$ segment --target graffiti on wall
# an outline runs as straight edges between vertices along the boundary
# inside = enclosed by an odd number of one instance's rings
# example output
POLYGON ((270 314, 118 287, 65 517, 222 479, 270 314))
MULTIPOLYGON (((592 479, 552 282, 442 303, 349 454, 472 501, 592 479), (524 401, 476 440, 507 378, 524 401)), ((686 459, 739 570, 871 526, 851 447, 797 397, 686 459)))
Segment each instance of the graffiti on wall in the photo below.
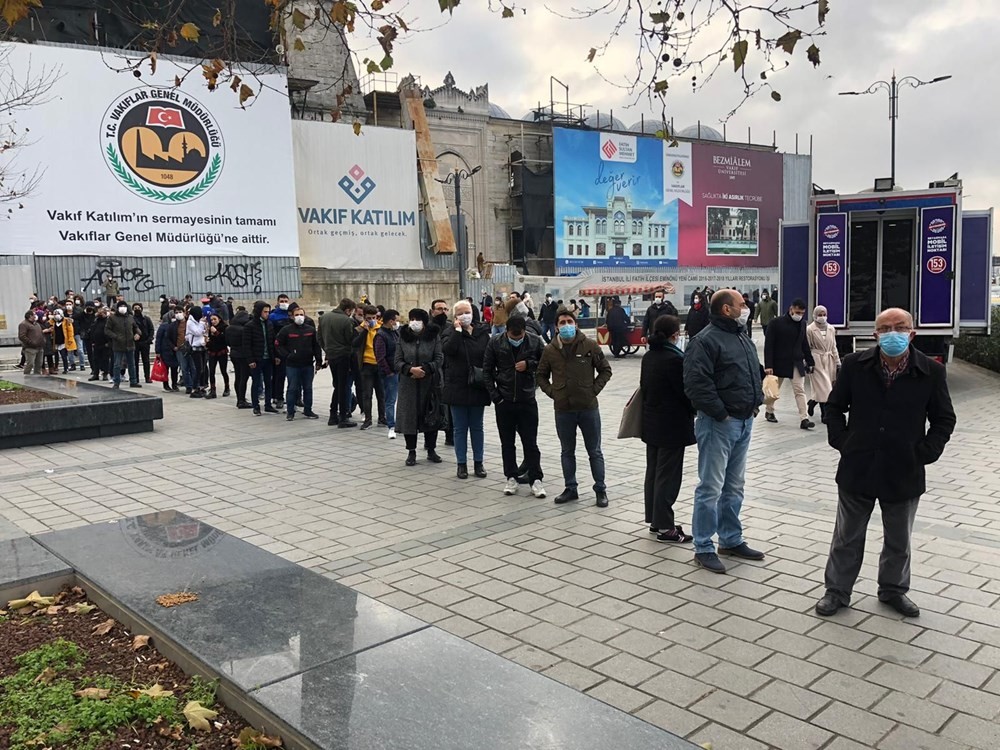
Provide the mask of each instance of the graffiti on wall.
POLYGON ((262 290, 262 283, 263 275, 262 264, 260 260, 251 262, 218 262, 216 270, 213 274, 205 276, 204 281, 209 282, 216 282, 235 290, 244 290, 251 289, 256 294, 260 294, 262 290))
POLYGON ((137 294, 143 294, 159 288, 164 288, 164 284, 157 284, 150 273, 146 271, 140 266, 126 267, 121 260, 112 258, 102 258, 96 262, 94 269, 90 276, 81 278, 85 289, 89 287, 100 289, 106 280, 112 276, 118 280, 120 292, 124 294, 130 291, 137 294))

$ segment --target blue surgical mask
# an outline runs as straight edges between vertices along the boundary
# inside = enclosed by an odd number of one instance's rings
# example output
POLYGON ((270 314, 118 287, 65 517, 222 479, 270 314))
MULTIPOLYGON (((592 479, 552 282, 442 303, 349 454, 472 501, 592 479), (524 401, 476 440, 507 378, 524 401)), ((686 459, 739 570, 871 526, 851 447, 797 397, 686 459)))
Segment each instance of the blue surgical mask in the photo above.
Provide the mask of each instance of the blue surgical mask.
POLYGON ((576 334, 576 325, 572 324, 564 324, 559 327, 559 337, 565 340, 570 340, 574 338, 576 334))
POLYGON ((523 338, 518 339, 514 339, 508 337, 509 342, 512 347, 517 348, 521 346, 524 340, 523 338))
POLYGON ((897 332, 880 333, 878 339, 878 343, 881 350, 889 357, 897 357, 902 355, 907 349, 909 345, 909 333, 897 332))

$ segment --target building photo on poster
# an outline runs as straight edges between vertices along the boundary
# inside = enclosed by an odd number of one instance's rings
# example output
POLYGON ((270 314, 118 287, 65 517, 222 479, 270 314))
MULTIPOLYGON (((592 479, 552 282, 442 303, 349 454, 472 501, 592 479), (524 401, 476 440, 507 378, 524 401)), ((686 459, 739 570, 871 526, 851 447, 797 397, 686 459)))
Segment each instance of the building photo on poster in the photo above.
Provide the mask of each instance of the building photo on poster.
POLYGON ((768 267, 777 266, 778 226, 783 210, 782 154, 769 151, 704 143, 669 144, 658 138, 562 128, 555 128, 554 142, 557 266, 562 273, 599 269, 737 266, 768 267))
POLYGON ((41 70, 53 71, 55 79, 43 102, 18 113, 16 126, 31 134, 22 147, 0 156, 7 171, 37 170, 37 185, 22 207, 11 212, 0 236, 0 253, 52 255, 118 255, 146 256, 211 255, 297 256, 290 125, 285 74, 274 68, 240 72, 257 90, 244 109, 229 88, 209 92, 200 76, 191 76, 177 85, 191 61, 160 56, 154 72, 144 65, 141 79, 131 74, 123 51, 2 43, 0 53, 15 77, 30 79, 41 70))

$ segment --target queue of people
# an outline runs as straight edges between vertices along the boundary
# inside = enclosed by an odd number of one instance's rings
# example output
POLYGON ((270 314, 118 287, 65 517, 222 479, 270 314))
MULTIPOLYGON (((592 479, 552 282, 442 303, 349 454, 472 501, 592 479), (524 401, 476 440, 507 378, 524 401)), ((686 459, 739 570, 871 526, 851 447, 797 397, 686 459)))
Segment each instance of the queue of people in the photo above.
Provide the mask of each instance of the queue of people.
MULTIPOLYGON (((505 495, 512 496, 525 483, 536 498, 546 498, 539 435, 538 389, 552 400, 564 488, 553 500, 560 505, 581 499, 577 471, 577 434, 582 436, 598 508, 609 506, 598 397, 613 375, 601 346, 578 329, 578 307, 557 307, 547 294, 538 323, 524 296, 513 293, 493 308, 492 321, 468 299, 411 309, 403 322, 398 312, 346 299, 315 323, 298 303, 281 294, 275 307, 264 301, 222 312, 220 299, 161 299, 161 321, 155 326, 141 306, 113 296, 110 306, 100 299, 33 300, 19 327, 26 376, 67 373, 90 364, 93 380, 111 381, 116 389, 127 372, 130 387, 140 388, 140 365, 147 383, 160 379, 165 392, 184 390, 191 398, 218 398, 217 374, 222 380, 222 397, 230 397, 229 363, 233 363, 236 406, 259 416, 284 410, 287 420, 320 418, 313 410, 313 381, 319 370, 330 369, 333 386, 328 425, 344 429, 360 426, 351 416, 360 407, 362 431, 384 426, 388 439, 404 436, 407 466, 415 466, 420 438, 428 463, 443 463, 436 444, 442 430, 454 445, 457 479, 485 478, 485 414, 492 404, 501 446, 505 495), (149 347, 154 351, 161 373, 150 372, 149 347)), ((849 605, 863 557, 867 526, 876 501, 881 507, 885 541, 879 565, 879 599, 908 618, 920 613, 909 597, 910 537, 928 466, 940 457, 956 424, 943 367, 913 348, 914 320, 905 310, 883 310, 875 324, 876 347, 841 358, 825 307, 817 306, 807 326, 803 300, 793 300, 783 316, 767 314, 763 364, 747 331, 769 296, 763 294, 755 311, 748 296, 732 289, 696 291, 687 327, 690 340, 681 350, 682 325, 675 311, 658 300, 646 332, 649 348, 640 365, 641 437, 646 447, 645 521, 660 542, 694 543, 694 561, 709 572, 726 573, 721 556, 758 561, 766 556, 745 540, 741 518, 747 461, 755 420, 764 402, 762 382, 768 375, 791 382, 802 429, 816 427, 809 418, 819 406, 830 446, 839 451, 837 518, 825 575, 826 592, 814 609, 826 617, 849 605), (689 535, 673 512, 683 484, 684 454, 691 444, 698 448, 698 473, 689 535), (805 400, 805 378, 811 379, 811 399, 805 400)), ((764 406, 766 422, 777 422, 772 405, 764 406)))

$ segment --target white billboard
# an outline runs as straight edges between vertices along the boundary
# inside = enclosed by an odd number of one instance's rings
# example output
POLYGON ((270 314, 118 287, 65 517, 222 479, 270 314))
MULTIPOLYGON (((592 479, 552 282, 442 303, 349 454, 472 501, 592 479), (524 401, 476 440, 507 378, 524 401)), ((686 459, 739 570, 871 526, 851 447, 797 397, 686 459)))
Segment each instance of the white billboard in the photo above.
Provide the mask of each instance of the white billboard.
POLYGON ((286 75, 275 70, 256 74, 240 73, 256 95, 241 109, 237 95, 226 86, 210 93, 198 65, 178 86, 176 82, 192 69, 192 61, 158 58, 155 74, 146 60, 138 78, 128 68, 122 51, 3 43, 0 54, 14 79, 29 80, 45 67, 60 74, 43 102, 16 114, 16 129, 27 130, 26 145, 0 157, 0 164, 19 170, 41 169, 42 177, 37 189, 0 224, 0 254, 169 256, 214 255, 297 256, 294 187, 286 75))
POLYGON ((298 213, 300 262, 303 267, 373 269, 421 269, 415 134, 411 131, 365 126, 357 136, 352 126, 308 121, 295 121, 292 128, 298 213))

